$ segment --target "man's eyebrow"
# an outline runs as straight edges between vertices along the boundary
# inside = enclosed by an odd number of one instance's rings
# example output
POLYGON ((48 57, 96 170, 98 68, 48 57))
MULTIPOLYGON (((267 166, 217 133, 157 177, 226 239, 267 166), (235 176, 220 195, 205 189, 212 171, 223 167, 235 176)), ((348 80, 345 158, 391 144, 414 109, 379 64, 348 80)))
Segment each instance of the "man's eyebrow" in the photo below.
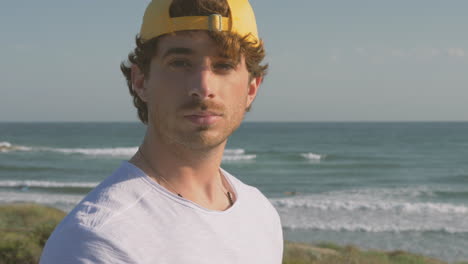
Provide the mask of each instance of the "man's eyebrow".
POLYGON ((176 54, 189 55, 194 54, 194 51, 192 49, 180 47, 174 47, 176 48, 171 48, 166 51, 162 57, 163 59, 170 55, 176 54))

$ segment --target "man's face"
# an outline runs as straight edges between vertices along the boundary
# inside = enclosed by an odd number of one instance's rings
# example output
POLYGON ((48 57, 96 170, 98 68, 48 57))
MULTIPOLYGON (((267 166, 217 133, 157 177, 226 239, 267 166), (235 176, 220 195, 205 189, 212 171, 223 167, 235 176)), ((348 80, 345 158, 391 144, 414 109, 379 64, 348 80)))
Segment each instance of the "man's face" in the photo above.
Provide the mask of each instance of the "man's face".
POLYGON ((240 124, 243 119, 246 109, 254 101, 261 78, 255 78, 249 81, 249 74, 247 70, 244 57, 238 63, 222 56, 219 49, 206 32, 201 31, 197 32, 188 32, 165 36, 159 40, 157 54, 151 62, 150 71, 146 78, 136 69, 132 77, 134 86, 143 101, 147 103, 149 116, 148 125, 155 132, 158 139, 170 144, 179 144, 191 149, 206 150, 217 146, 225 142, 227 138, 240 124))

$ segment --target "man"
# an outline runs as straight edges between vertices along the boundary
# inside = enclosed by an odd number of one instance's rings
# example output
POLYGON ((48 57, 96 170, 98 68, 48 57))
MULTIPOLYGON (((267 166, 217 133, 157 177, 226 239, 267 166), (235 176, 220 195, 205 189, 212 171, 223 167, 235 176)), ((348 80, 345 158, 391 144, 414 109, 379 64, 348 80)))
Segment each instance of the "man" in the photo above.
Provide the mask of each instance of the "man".
POLYGON ((259 190, 243 183, 220 167, 227 139, 239 125, 254 100, 267 67, 260 64, 264 56, 263 44, 258 36, 253 12, 247 0, 154 0, 148 5, 134 52, 129 55, 130 65, 121 65, 141 121, 147 125, 146 135, 137 153, 84 198, 59 225, 47 241, 40 263, 258 263, 273 264, 282 262, 283 244, 281 224, 276 210, 259 190))

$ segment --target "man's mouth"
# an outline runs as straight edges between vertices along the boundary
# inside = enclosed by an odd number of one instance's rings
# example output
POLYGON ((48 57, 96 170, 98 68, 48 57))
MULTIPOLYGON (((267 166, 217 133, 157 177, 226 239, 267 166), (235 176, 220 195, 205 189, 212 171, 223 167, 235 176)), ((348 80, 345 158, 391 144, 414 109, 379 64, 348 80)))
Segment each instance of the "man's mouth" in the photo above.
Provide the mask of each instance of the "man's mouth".
POLYGON ((184 115, 184 117, 196 125, 203 126, 207 126, 215 124, 215 123, 221 119, 222 115, 223 114, 215 112, 209 111, 196 111, 188 114, 184 115))

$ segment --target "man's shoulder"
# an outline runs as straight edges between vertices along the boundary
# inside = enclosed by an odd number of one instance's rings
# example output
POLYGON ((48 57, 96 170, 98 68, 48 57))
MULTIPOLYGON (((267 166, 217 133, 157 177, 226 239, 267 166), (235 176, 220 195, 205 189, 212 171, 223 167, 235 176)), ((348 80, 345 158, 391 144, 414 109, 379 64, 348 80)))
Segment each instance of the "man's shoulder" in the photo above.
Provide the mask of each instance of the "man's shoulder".
POLYGON ((100 227, 112 218, 120 214, 131 206, 147 192, 148 186, 142 178, 142 174, 128 163, 122 163, 122 165, 103 181, 87 195, 83 199, 67 216, 64 220, 63 224, 67 226, 78 226, 92 230, 100 227))
POLYGON ((88 227, 78 222, 69 222, 69 223, 58 227, 48 239, 41 256, 40 263, 109 263, 130 263, 128 253, 118 244, 118 240, 110 232, 99 232, 99 230, 92 230, 88 227))
POLYGON ((131 226, 133 220, 138 218, 137 212, 144 212, 144 210, 139 210, 140 202, 145 199, 147 193, 153 193, 150 185, 145 182, 143 173, 128 163, 124 163, 117 170, 103 181, 84 198, 62 221, 56 228, 49 238, 45 247, 43 259, 70 259, 74 257, 90 256, 90 263, 94 263, 93 256, 100 256, 103 260, 108 256, 117 254, 119 258, 125 259, 124 255, 126 254, 124 250, 117 250, 121 247, 120 242, 125 235, 125 227, 131 226))

